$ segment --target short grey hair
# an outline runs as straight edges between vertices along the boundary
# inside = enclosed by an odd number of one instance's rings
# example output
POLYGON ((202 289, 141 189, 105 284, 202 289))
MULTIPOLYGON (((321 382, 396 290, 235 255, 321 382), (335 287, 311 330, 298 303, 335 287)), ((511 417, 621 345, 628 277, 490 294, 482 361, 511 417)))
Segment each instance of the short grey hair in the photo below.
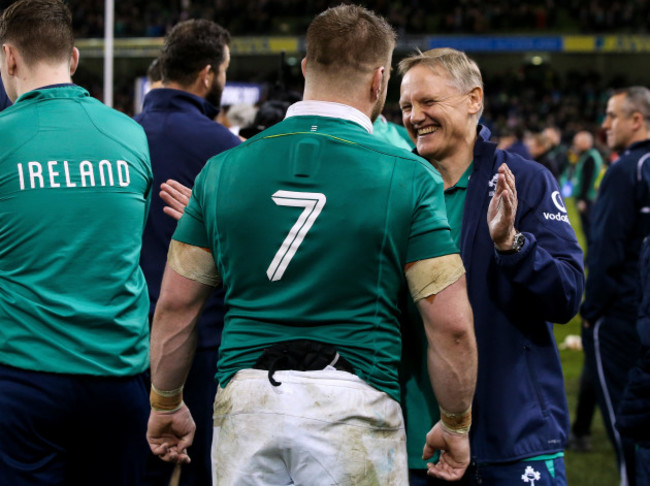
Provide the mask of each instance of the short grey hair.
POLYGON ((644 118, 646 127, 650 129, 650 90, 643 86, 633 86, 617 90, 613 95, 625 94, 625 99, 623 109, 626 114, 630 116, 635 112, 639 112, 644 118))
MULTIPOLYGON (((483 89, 483 82, 481 73, 478 65, 463 52, 452 48, 436 48, 423 52, 418 50, 416 54, 405 58, 399 63, 399 73, 403 76, 411 69, 416 66, 421 64, 427 66, 437 73, 441 67, 448 75, 454 86, 462 93, 467 93, 476 87, 483 89)), ((477 117, 479 120, 483 112, 484 106, 482 105, 477 117)))

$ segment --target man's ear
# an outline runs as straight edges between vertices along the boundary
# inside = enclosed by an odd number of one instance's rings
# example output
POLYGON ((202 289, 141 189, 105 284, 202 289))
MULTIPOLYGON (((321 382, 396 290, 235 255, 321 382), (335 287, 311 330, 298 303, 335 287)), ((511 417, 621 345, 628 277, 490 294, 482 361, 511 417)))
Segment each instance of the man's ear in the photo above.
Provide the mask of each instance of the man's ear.
POLYGON ((75 47, 73 47, 72 53, 70 61, 70 76, 72 77, 76 71, 76 70, 78 66, 80 57, 80 53, 78 49, 75 47))
POLYGON ((201 88, 209 89, 212 83, 212 76, 216 76, 217 72, 215 71, 211 74, 213 70, 211 64, 207 64, 199 73, 198 78, 199 79, 201 88))
POLYGON ((3 55, 6 59, 7 71, 6 75, 15 75, 18 64, 18 58, 19 56, 14 46, 6 43, 2 45, 2 49, 3 55))
POLYGON ((373 73, 370 91, 370 96, 373 101, 375 101, 379 99, 383 85, 383 82, 386 71, 385 67, 382 66, 375 69, 373 73))
POLYGON ((631 116, 633 129, 636 131, 645 128, 645 121, 643 116, 639 111, 635 111, 631 116))
POLYGON ((302 59, 301 64, 301 69, 303 76, 303 78, 306 74, 306 57, 302 59))
POLYGON ((481 109, 483 105, 483 90, 480 86, 476 86, 468 93, 469 101, 469 112, 473 115, 478 113, 481 109))

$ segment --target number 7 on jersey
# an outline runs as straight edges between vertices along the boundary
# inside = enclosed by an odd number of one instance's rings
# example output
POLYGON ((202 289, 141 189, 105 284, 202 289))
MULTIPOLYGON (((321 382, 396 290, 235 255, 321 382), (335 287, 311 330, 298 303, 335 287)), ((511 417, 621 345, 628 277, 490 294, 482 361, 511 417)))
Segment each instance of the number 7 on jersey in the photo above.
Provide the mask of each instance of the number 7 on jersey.
POLYGON ((277 281, 281 279, 287 267, 294 256, 305 237, 322 210, 326 202, 325 194, 319 193, 299 192, 279 190, 271 196, 276 205, 280 206, 299 207, 303 207, 304 209, 291 229, 273 259, 266 272, 270 281, 277 281))

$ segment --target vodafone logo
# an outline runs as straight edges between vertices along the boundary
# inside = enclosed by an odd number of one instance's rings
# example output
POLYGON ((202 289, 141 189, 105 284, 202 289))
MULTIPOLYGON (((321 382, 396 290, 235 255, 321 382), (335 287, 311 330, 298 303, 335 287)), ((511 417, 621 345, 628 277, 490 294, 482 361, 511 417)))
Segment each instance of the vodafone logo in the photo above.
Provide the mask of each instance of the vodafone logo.
POLYGON ((554 214, 555 213, 551 213, 543 212, 543 215, 546 220, 557 221, 561 221, 566 223, 570 223, 567 215, 559 212, 554 214))
POLYGON ((559 191, 554 191, 551 196, 553 202, 555 206, 559 211, 558 213, 543 212, 543 217, 547 220, 564 222, 570 224, 568 216, 566 207, 560 195, 559 191))
POLYGON ((565 205, 560 195, 559 191, 554 191, 551 197, 553 202, 557 209, 558 209, 563 213, 567 213, 567 210, 565 205))

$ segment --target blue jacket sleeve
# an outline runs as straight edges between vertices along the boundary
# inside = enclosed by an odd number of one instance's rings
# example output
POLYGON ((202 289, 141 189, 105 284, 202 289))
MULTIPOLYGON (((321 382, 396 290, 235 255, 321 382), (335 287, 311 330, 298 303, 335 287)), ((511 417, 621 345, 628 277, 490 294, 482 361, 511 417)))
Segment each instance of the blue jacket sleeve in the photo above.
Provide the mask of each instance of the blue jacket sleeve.
POLYGON ((592 236, 588 252, 589 277, 587 282, 585 299, 581 311, 582 317, 589 322, 594 322, 606 313, 620 293, 618 288, 624 283, 619 280, 626 262, 626 247, 628 243, 628 237, 632 231, 636 220, 634 193, 634 174, 627 170, 620 162, 612 165, 603 179, 597 201, 592 214, 592 236))
POLYGON ((502 255, 495 251, 497 267, 503 272, 514 286, 522 291, 526 297, 523 302, 512 303, 517 306, 526 306, 526 312, 542 317, 546 321, 557 323, 566 323, 578 312, 584 287, 583 253, 568 218, 566 207, 562 199, 556 182, 551 173, 541 167, 537 170, 520 170, 515 166, 510 166, 515 176, 518 196, 518 207, 515 228, 526 236, 526 242, 518 254, 502 255))
POLYGON ((7 95, 1 80, 0 78, 0 111, 1 111, 8 107, 12 105, 11 101, 7 95))

